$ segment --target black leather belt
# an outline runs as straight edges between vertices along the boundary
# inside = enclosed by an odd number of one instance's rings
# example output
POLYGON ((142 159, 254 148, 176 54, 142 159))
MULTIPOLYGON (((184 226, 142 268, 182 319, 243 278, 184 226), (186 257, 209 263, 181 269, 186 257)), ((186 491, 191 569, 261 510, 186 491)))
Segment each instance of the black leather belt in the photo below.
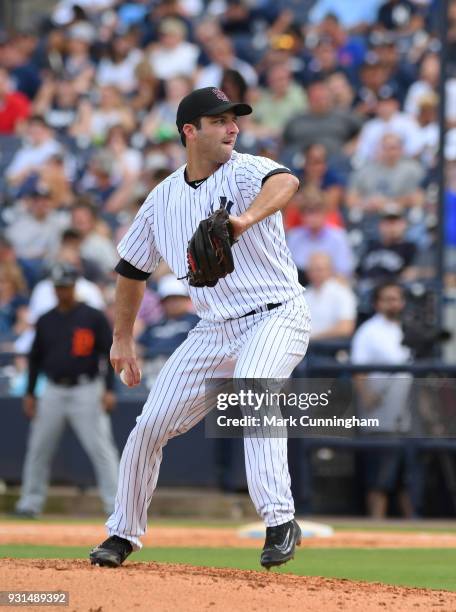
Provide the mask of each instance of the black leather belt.
POLYGON ((77 377, 63 377, 55 378, 51 379, 54 384, 65 387, 73 387, 82 384, 86 384, 95 379, 88 375, 81 375, 77 377))
POLYGON ((260 313, 260 312, 269 311, 274 309, 282 305, 282 303, 269 303, 267 304, 249 312, 241 316, 241 318, 249 316, 260 313))

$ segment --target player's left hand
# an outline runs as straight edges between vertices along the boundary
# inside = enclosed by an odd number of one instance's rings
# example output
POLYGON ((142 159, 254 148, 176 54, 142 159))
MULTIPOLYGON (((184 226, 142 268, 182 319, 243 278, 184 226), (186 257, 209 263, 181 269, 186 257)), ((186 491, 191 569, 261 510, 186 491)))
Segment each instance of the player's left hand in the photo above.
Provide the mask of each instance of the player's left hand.
POLYGON ((236 242, 239 238, 249 227, 246 221, 241 217, 234 216, 230 215, 229 220, 231 224, 233 234, 233 238, 236 242))
POLYGON ((104 407, 105 412, 109 413, 113 411, 117 402, 115 394, 111 391, 106 390, 103 394, 102 401, 103 409, 104 407))

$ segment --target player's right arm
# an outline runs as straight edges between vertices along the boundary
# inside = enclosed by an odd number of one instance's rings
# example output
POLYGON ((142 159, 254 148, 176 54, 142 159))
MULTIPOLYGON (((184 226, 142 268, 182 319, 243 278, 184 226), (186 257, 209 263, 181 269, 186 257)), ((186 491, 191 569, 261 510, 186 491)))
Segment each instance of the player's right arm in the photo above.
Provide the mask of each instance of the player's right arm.
POLYGON ((135 344, 133 336, 133 326, 143 298, 145 290, 146 281, 126 277, 119 273, 116 284, 115 301, 115 315, 113 335, 113 342, 110 353, 110 358, 112 366, 117 374, 125 369, 125 376, 128 386, 134 386, 139 384, 141 377, 136 355, 135 344))
POLYGON ((139 211, 127 233, 118 245, 118 252, 121 258, 116 268, 118 274, 115 297, 115 313, 113 339, 110 355, 111 363, 117 375, 125 369, 125 380, 128 386, 134 386, 139 384, 141 376, 137 360, 133 331, 133 326, 143 298, 147 279, 157 266, 161 258, 156 246, 154 236, 154 197, 152 192, 139 211))

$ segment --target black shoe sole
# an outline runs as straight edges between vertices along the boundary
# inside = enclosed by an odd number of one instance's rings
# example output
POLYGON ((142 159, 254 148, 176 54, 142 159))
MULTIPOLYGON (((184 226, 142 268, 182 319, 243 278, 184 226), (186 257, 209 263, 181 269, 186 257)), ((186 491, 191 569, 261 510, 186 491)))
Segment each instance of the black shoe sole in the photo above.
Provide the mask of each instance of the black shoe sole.
POLYGON ((98 551, 97 555, 89 555, 90 560, 92 565, 97 565, 102 567, 106 567, 115 568, 120 567, 121 563, 115 558, 111 554, 101 555, 98 551))
MULTIPOLYGON (((294 559, 294 555, 295 549, 290 557, 275 561, 273 561, 266 563, 262 563, 260 560, 260 564, 267 570, 269 570, 273 567, 277 567, 285 564, 290 561, 294 559)), ((301 538, 298 538, 300 539, 296 541, 295 547, 301 545, 301 538)))

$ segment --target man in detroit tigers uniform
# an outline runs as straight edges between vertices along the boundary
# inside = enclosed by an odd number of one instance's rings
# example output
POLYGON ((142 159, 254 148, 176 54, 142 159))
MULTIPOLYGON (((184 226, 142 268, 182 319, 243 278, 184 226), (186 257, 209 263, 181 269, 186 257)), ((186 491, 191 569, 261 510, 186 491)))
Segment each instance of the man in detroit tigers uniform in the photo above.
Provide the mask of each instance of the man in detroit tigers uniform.
MULTIPOLYGON (((187 431, 205 416, 205 380, 215 378, 287 378, 306 353, 310 326, 309 314, 284 237, 281 210, 296 191, 299 182, 289 171, 269 159, 240 154, 233 150, 238 132, 237 117, 252 112, 250 105, 230 102, 222 91, 211 87, 193 91, 179 105, 176 122, 187 153, 187 163, 168 177, 150 193, 118 248, 121 259, 117 266, 116 313, 111 360, 117 374, 123 369, 128 386, 139 384, 140 376, 135 354, 132 328, 143 294, 146 280, 163 258, 178 277, 185 277, 188 269, 186 247, 200 221, 222 206, 228 211, 237 244, 233 245, 234 271, 212 287, 187 287, 201 321, 165 364, 154 385, 122 454, 115 510, 106 523, 110 537, 90 552, 91 561, 100 565, 119 566, 132 551, 141 548, 140 537, 146 532, 147 512, 157 482, 163 447, 169 439, 187 431)), ((301 535, 298 524, 294 520, 294 505, 290 489, 286 438, 244 438, 247 479, 250 495, 267 528, 261 563, 266 568, 291 560, 301 535)))

